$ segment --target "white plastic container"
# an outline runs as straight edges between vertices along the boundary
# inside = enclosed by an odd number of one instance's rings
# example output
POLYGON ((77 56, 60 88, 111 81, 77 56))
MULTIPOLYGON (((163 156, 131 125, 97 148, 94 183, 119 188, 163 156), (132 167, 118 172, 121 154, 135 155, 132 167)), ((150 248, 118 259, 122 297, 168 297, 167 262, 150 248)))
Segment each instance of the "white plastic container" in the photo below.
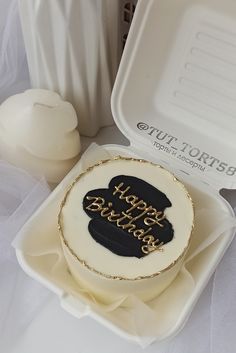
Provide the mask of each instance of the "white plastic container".
MULTIPOLYGON (((234 46, 235 38, 232 34, 236 32, 236 10, 232 0, 220 1, 140 0, 115 84, 112 99, 112 109, 117 125, 130 141, 130 147, 110 145, 103 148, 112 155, 126 155, 145 158, 163 165, 184 181, 198 207, 226 214, 230 218, 234 217, 232 207, 218 194, 221 187, 234 188, 236 184, 236 159, 234 138, 236 129, 234 117, 235 109, 233 104, 235 68, 230 63, 235 61, 236 50, 234 46)), ((157 325, 155 339, 160 340, 175 335, 183 326, 190 314, 197 300, 234 236, 233 227, 224 228, 221 235, 214 242, 205 244, 204 249, 189 268, 194 284, 185 300, 162 307, 162 322, 157 325)), ((141 338, 129 331, 127 322, 115 312, 108 312, 95 305, 90 306, 84 299, 69 294, 61 284, 60 278, 49 274, 50 260, 42 256, 31 256, 17 249, 18 260, 26 272, 49 288, 60 297, 62 306, 77 318, 88 314, 122 336, 137 342, 141 338)), ((37 240, 39 249, 43 242, 57 236, 56 228, 58 208, 67 187, 81 170, 81 166, 79 162, 24 227, 20 235, 28 248, 37 240)), ((218 221, 209 215, 206 223, 199 225, 199 235, 207 237, 207 233, 218 221)), ((174 283, 162 295, 163 301, 167 295, 175 298, 177 283, 174 283)))

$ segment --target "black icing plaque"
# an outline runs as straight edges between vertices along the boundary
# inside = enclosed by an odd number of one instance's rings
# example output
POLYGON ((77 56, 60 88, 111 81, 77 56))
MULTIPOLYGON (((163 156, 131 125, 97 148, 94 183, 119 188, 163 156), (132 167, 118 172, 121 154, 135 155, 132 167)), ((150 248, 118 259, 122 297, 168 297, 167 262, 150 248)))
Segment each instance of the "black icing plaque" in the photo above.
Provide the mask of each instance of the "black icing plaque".
POLYGON ((120 175, 111 179, 107 189, 97 189, 89 191, 85 196, 83 200, 83 209, 91 219, 88 226, 89 231, 93 239, 114 253, 121 256, 133 256, 140 258, 147 255, 153 251, 162 250, 162 245, 172 241, 174 232, 172 225, 166 218, 164 214, 165 209, 172 206, 170 201, 166 195, 150 184, 138 178, 131 176, 120 175))

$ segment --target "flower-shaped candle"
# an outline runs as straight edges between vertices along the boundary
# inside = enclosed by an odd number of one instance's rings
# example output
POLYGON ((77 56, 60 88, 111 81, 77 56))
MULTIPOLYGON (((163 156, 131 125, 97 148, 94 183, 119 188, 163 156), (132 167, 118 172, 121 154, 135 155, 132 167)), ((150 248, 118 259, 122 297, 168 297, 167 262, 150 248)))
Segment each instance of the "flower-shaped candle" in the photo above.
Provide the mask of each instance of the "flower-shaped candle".
POLYGON ((63 101, 61 97, 56 93, 51 91, 39 89, 32 89, 8 98, 0 107, 0 153, 1 157, 33 174, 40 175, 44 175, 46 179, 49 183, 58 183, 67 173, 77 161, 80 150, 80 137, 77 129, 77 118, 76 113, 73 107, 69 102, 63 101))

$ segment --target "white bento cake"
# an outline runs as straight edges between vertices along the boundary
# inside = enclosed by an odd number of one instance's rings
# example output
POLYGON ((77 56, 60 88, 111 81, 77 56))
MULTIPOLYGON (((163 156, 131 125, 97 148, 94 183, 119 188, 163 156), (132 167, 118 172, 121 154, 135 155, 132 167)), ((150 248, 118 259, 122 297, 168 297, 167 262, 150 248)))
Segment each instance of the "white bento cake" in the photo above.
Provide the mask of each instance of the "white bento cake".
POLYGON ((181 267, 186 252, 189 246, 194 220, 194 215, 192 199, 183 184, 174 177, 171 173, 160 166, 144 160, 122 157, 118 156, 112 159, 102 161, 88 169, 77 177, 68 190, 62 202, 58 218, 60 234, 64 254, 72 276, 96 298, 103 302, 112 302, 128 295, 132 294, 146 301, 151 299, 158 295, 173 281, 181 267))

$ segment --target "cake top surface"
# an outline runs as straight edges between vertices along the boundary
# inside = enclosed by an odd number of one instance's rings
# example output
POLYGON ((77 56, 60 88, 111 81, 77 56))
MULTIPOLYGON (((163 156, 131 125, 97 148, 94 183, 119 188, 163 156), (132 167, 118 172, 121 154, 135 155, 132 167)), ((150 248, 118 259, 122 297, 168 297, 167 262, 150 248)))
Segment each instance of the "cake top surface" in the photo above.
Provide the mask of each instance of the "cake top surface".
POLYGON ((70 252, 79 261, 91 270, 109 278, 134 279, 153 276, 172 267, 183 255, 189 244, 193 225, 194 214, 192 201, 190 196, 182 183, 177 180, 174 175, 158 165, 143 160, 121 157, 117 157, 99 163, 78 176, 69 189, 64 198, 59 215, 59 226, 62 239, 70 252))

